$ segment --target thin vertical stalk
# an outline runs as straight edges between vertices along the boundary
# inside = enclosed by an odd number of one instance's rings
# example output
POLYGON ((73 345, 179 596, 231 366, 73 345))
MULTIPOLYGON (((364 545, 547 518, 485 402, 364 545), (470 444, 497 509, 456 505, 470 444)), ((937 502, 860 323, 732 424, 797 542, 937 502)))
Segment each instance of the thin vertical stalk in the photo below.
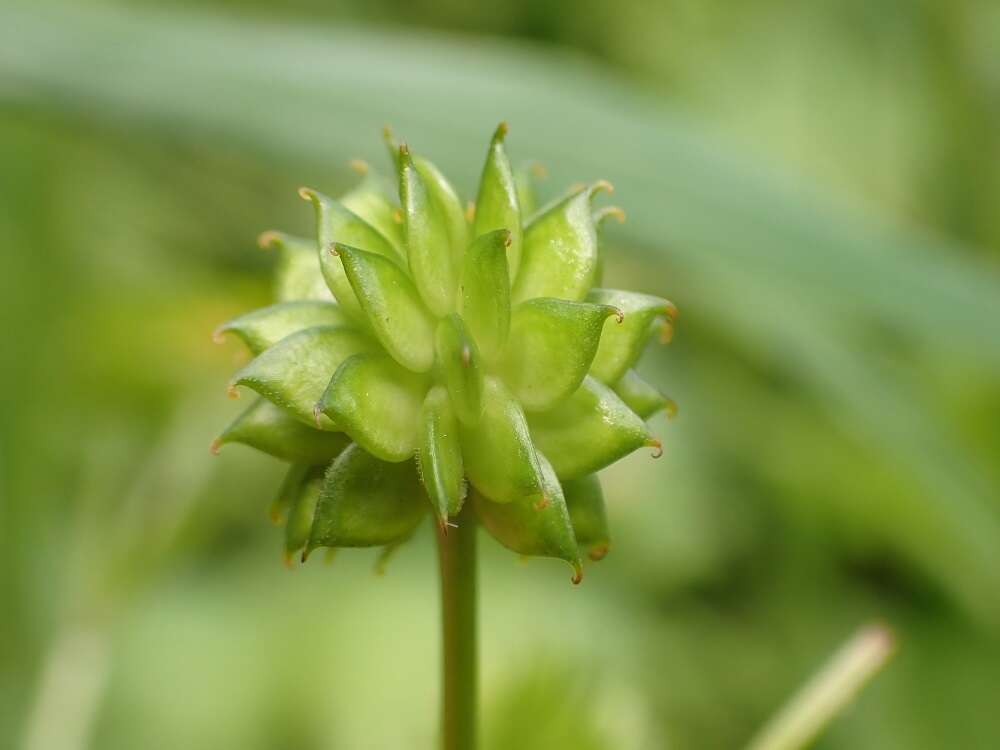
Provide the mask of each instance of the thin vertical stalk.
POLYGON ((476 573, 476 525, 472 510, 468 504, 456 518, 456 525, 438 531, 441 585, 443 653, 442 694, 442 750, 475 750, 476 744, 478 685, 477 610, 476 573))

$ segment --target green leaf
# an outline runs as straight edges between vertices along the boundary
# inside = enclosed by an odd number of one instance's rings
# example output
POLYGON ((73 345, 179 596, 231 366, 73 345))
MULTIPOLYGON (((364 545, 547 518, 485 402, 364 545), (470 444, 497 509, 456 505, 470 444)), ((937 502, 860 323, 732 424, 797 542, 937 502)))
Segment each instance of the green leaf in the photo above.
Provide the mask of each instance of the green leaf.
MULTIPOLYGON (((234 375, 230 383, 230 394, 236 394, 235 387, 241 385, 251 388, 278 406, 307 424, 317 424, 313 408, 322 396, 331 377, 344 360, 355 354, 373 350, 376 345, 370 338, 355 330, 341 327, 321 326, 300 331, 285 338, 259 355, 234 375)), ((319 420, 321 429, 337 429, 326 418, 319 420)))
POLYGON ((521 266, 514 285, 513 296, 515 303, 538 297, 553 297, 571 300, 581 300, 593 285, 597 267, 598 252, 596 228, 593 220, 591 202, 595 194, 602 190, 612 190, 609 183, 601 181, 588 187, 580 188, 543 209, 530 220, 524 231, 524 243, 521 266))
POLYGON ((338 243, 359 248, 401 264, 402 259, 390 242, 380 232, 335 200, 308 188, 302 188, 299 192, 302 197, 312 203, 315 209, 318 243, 318 255, 320 267, 327 284, 336 299, 348 314, 362 321, 367 320, 339 258, 330 250, 338 243))
POLYGON ((520 304, 512 311, 511 339, 514 344, 507 349, 502 364, 504 380, 527 411, 546 410, 576 390, 591 367, 606 319, 621 312, 611 306, 569 301, 552 298, 536 298, 520 304))
POLYGON ((232 333, 239 337, 253 354, 258 354, 292 333, 311 327, 339 325, 350 326, 351 321, 335 303, 315 300, 298 300, 273 305, 258 309, 231 320, 219 326, 213 335, 217 341, 221 341, 224 334, 232 333))
POLYGON ((242 443, 281 459, 293 462, 303 462, 313 464, 328 461, 338 455, 349 442, 342 433, 320 430, 306 425, 266 399, 260 397, 246 410, 238 416, 212 444, 212 451, 216 453, 223 444, 242 443))
POLYGON ((405 258, 402 223, 398 208, 391 199, 387 190, 388 182, 385 178, 373 171, 366 162, 354 161, 351 165, 363 173, 363 179, 358 185, 340 198, 340 203, 347 209, 362 219, 382 234, 394 248, 399 259, 405 258))
POLYGON ((482 402, 484 386, 484 372, 479 351, 475 341, 470 337, 462 319, 458 314, 454 313, 438 323, 436 334, 437 360, 441 373, 457 415, 463 423, 471 426, 477 423, 482 412, 482 402))
POLYGON ((323 278, 317 254, 315 241, 291 236, 277 231, 266 231, 259 236, 258 243, 261 248, 277 250, 278 260, 275 272, 275 297, 280 302, 307 300, 334 301, 334 297, 323 278))
POLYGON ((582 569, 578 547, 563 491, 553 469, 542 454, 538 454, 538 461, 541 468, 545 492, 544 501, 536 502, 523 498, 507 503, 492 502, 477 492, 473 494, 474 507, 480 521, 489 533, 503 545, 522 555, 551 557, 568 561, 574 570, 573 583, 579 583, 582 579, 582 569))
POLYGON ((478 195, 475 206, 474 235, 479 236, 495 230, 506 229, 510 234, 508 256, 511 279, 516 277, 520 262, 523 241, 521 213, 518 199, 516 183, 504 145, 504 139, 508 130, 507 123, 501 123, 494 133, 480 179, 478 195))
POLYGON ((379 353, 362 353, 348 358, 339 367, 316 405, 317 412, 324 414, 336 425, 369 452, 384 461, 399 462, 411 457, 415 448, 420 410, 427 384, 424 378, 403 368, 386 355, 379 353))
POLYGON ((600 560, 606 555, 610 547, 610 537, 607 520, 603 493, 599 479, 595 473, 574 479, 562 481, 562 487, 576 539, 579 546, 587 551, 589 557, 593 560, 600 560))
POLYGON ((673 400, 663 395, 653 386, 640 377, 635 370, 630 369, 614 384, 613 389, 629 408, 643 419, 648 419, 661 410, 666 410, 669 418, 676 415, 677 407, 673 400))
POLYGON ((318 547, 365 547, 397 544, 411 535, 427 510, 428 505, 413 461, 394 463, 382 461, 355 444, 350 446, 334 461, 325 474, 306 553, 318 547))
POLYGON ((416 168, 405 144, 400 148, 400 181, 399 190, 404 220, 404 233, 408 255, 409 266, 414 282, 428 308, 440 318, 453 310, 457 280, 457 270, 446 223, 439 212, 437 204, 431 197, 423 178, 416 168))
POLYGON ((337 243, 333 250, 340 258, 349 281, 373 331, 388 353, 401 365, 416 372, 425 372, 431 368, 434 358, 434 330, 433 321, 423 304, 417 291, 402 269, 390 260, 380 255, 337 243))
POLYGON ((631 411, 613 391, 592 377, 587 376, 577 391, 550 411, 530 416, 531 435, 539 451, 547 455, 560 479, 569 479, 596 472, 644 445, 659 450, 659 442, 652 438, 643 420, 631 411))
POLYGON ((486 360, 492 364, 497 361, 506 345, 510 324, 510 274, 508 268, 507 250, 511 243, 511 233, 503 228, 478 236, 464 255, 459 294, 459 310, 471 333, 486 360))
POLYGON ((632 292, 607 289, 593 289, 587 296, 588 301, 599 304, 613 305, 623 312, 624 318, 620 325, 606 323, 591 370, 592 375, 607 384, 616 383, 623 377, 627 370, 635 364, 652 334, 658 330, 663 341, 669 341, 677 314, 676 307, 669 301, 659 297, 632 292))
POLYGON ((498 379, 488 377, 485 382, 482 416, 474 426, 461 425, 463 459, 469 481, 482 494, 494 502, 505 503, 522 499, 539 500, 543 494, 541 471, 524 414, 520 406, 498 379))
POLYGON ((289 488, 291 497, 285 528, 285 548, 286 560, 290 562, 293 555, 305 547, 309 539, 315 514, 323 484, 325 472, 327 467, 325 465, 307 467, 293 466, 289 473, 289 480, 296 483, 289 488))
POLYGON ((439 519, 443 523, 447 518, 458 514, 465 498, 466 488, 458 423, 446 389, 437 385, 429 391, 424 401, 421 418, 419 445, 416 457, 421 479, 439 519))

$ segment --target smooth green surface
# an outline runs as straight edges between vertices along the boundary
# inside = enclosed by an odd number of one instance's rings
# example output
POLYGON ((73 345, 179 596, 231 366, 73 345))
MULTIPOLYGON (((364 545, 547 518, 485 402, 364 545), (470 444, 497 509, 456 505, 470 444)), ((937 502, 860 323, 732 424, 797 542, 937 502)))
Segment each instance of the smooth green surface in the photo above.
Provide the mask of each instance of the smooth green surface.
POLYGON ((617 312, 614 307, 542 297, 523 302, 514 309, 511 322, 511 345, 506 352, 501 366, 505 380, 526 411, 544 411, 552 408, 578 388, 590 369, 606 324, 617 312))
POLYGON ((222 446, 232 443, 242 443, 273 456, 289 461, 316 464, 327 462, 341 452, 350 440, 342 433, 317 429, 290 415, 283 409, 261 396, 241 414, 212 442, 212 452, 217 452, 222 446))
POLYGON ((434 356, 433 327, 432 320, 411 281, 397 265, 385 257, 356 248, 336 244, 334 251, 341 261, 353 289, 359 300, 367 321, 386 350, 403 366, 416 372, 425 372, 431 368, 434 356))
POLYGON ((239 337, 254 355, 259 354, 288 335, 303 329, 319 326, 334 326, 351 327, 351 321, 335 303, 310 300, 298 300, 273 305, 255 310, 237 317, 219 326, 212 336, 221 342, 224 334, 231 333, 239 337))
POLYGON ((553 297, 575 301, 582 300, 596 280, 598 253, 598 239, 593 219, 591 202, 597 193, 611 188, 603 182, 575 190, 567 197, 539 210, 524 227, 524 244, 520 267, 512 290, 515 303, 538 297, 553 297))
POLYGON ((441 750, 475 750, 479 745, 479 654, 477 577, 478 573, 477 537, 478 529, 471 507, 458 516, 453 526, 445 530, 439 529, 437 537, 440 575, 442 658, 441 750))
POLYGON ((376 458, 355 444, 346 450, 326 470, 306 551, 322 547, 362 547, 392 545, 409 538, 427 510, 427 503, 413 462, 389 463, 376 458))
POLYGON ((404 223, 404 233, 410 271, 414 282, 428 308, 439 318, 453 311, 458 272, 456 260, 461 250, 451 246, 447 219, 415 165, 408 149, 402 147, 399 163, 399 193, 404 223))
POLYGON ((382 460, 394 462, 405 461, 411 457, 416 446, 421 404, 427 388, 426 379, 405 369, 384 354, 368 352, 354 355, 344 361, 331 379, 321 398, 317 400, 316 408, 364 448, 382 460))
POLYGON ((428 391, 422 406, 416 458, 424 485, 439 519, 443 522, 450 516, 456 516, 464 503, 467 490, 463 464, 458 420, 454 412, 447 390, 441 386, 437 386, 428 391))
POLYGON ((574 583, 579 583, 582 571, 578 547, 563 491, 552 467, 542 454, 538 454, 544 492, 542 498, 520 497, 506 503, 496 503, 474 492, 474 504, 477 516, 493 537, 509 549, 523 555, 553 557, 567 561, 574 569, 574 583))
POLYGON ((510 234, 506 255, 511 280, 516 278, 520 263, 523 239, 522 230, 522 212, 520 207, 514 175, 504 144, 508 128, 507 123, 500 123, 491 141, 479 183, 479 188, 475 203, 475 213, 473 225, 474 235, 478 237, 497 230, 507 230, 510 234))
POLYGON ((672 304, 662 298, 625 291, 598 288, 590 291, 586 299, 592 303, 612 306, 622 313, 622 321, 608 319, 604 326, 599 346, 590 371, 593 376, 605 384, 616 384, 636 362, 652 336, 658 332, 664 342, 669 341, 673 328, 673 318, 676 311, 672 304))
POLYGON ((544 413, 528 415, 531 435, 539 450, 547 456, 561 479, 571 479, 600 470, 645 445, 652 445, 654 440, 646 424, 609 388, 590 376, 586 376, 578 389, 552 409, 544 413))
POLYGON ((468 426, 476 426, 482 414, 485 384, 484 365, 476 342, 470 336, 461 317, 455 313, 439 322, 435 334, 436 360, 440 376, 446 386, 458 418, 468 426))
POLYGON ((248 387, 305 423, 316 425, 324 429, 334 429, 332 422, 316 417, 314 410, 334 373, 344 360, 356 354, 373 350, 373 342, 364 334, 354 329, 336 326, 319 326, 302 330, 285 338, 259 355, 232 376, 230 389, 236 386, 248 387))
POLYGON ((511 306, 510 301, 510 251, 513 246, 513 233, 504 228, 479 235, 469 247, 463 258, 458 305, 459 311, 478 347, 489 362, 496 362, 506 346, 510 327, 511 306))
POLYGON ((592 560, 600 560, 608 553, 611 542, 603 493, 599 478, 595 473, 572 480, 563 480, 561 484, 575 537, 581 551, 585 551, 592 560))
POLYGON ((542 477, 524 413, 518 403, 500 381, 494 378, 486 378, 483 394, 483 412, 476 425, 462 425, 461 430, 464 462, 469 481, 483 495, 497 503, 505 503, 520 499, 539 500, 543 494, 542 477))

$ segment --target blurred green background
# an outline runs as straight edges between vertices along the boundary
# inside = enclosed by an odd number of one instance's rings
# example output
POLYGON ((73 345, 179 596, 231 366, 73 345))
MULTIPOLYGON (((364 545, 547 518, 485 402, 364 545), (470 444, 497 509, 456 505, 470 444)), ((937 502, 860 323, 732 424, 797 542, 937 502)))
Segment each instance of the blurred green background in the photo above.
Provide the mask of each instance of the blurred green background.
POLYGON ((638 453, 605 474, 615 548, 576 588, 556 561, 524 563, 482 538, 483 733, 487 748, 737 748, 857 625, 881 618, 898 632, 898 656, 816 745, 821 748, 1000 748, 1000 5, 993 0, 819 0, 812 2, 517 0, 479 5, 447 0, 3 2, 0 6, 0 321, 0 746, 15 748, 433 748, 438 714, 438 608, 433 541, 427 528, 377 578, 367 551, 286 571, 266 513, 281 465, 238 446, 212 458, 206 446, 239 408, 223 391, 241 352, 209 341, 216 323, 269 300, 271 257, 255 248, 255 235, 271 227, 309 234, 311 211, 294 193, 304 183, 335 194, 353 183, 346 161, 359 156, 385 168, 378 131, 386 122, 471 193, 494 125, 509 120, 512 156, 548 167, 547 196, 574 180, 610 178, 629 222, 608 229, 607 284, 666 295, 683 311, 676 342, 647 356, 639 369, 680 402, 678 419, 653 423, 667 450, 660 462, 638 453))

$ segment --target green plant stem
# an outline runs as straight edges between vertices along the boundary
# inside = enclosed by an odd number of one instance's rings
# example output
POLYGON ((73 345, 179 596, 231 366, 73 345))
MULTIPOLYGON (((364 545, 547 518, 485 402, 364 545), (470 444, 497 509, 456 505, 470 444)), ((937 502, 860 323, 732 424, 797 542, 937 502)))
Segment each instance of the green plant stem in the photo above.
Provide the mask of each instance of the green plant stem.
POLYGON ((443 675, 442 686, 442 750, 474 750, 476 743, 478 684, 476 561, 476 524, 472 510, 468 503, 455 520, 456 525, 438 532, 441 582, 443 675))

